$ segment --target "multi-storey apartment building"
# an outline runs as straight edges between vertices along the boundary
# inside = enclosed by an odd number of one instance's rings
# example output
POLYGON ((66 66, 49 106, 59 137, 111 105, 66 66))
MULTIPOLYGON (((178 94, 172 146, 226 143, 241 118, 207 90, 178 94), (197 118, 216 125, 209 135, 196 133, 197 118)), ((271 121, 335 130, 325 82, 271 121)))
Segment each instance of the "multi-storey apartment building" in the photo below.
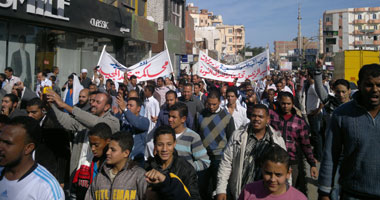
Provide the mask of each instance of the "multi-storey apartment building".
MULTIPOLYGON (((227 25, 223 24, 223 19, 221 15, 215 15, 207 10, 205 9, 198 10, 200 9, 192 4, 188 4, 188 8, 191 14, 190 14, 193 18, 195 27, 209 27, 211 26, 215 27, 220 33, 216 40, 220 40, 215 42, 213 47, 219 54, 232 55, 237 55, 238 51, 243 49, 245 45, 245 29, 243 25, 227 25)), ((201 38, 201 33, 197 35, 201 38)), ((204 29, 199 29, 200 31, 204 31, 204 29)))
POLYGON ((324 12, 323 17, 323 31, 324 35, 323 39, 324 53, 332 54, 346 50, 361 50, 359 49, 368 50, 380 50, 380 7, 365 7, 363 8, 351 8, 336 10, 329 10, 324 12))

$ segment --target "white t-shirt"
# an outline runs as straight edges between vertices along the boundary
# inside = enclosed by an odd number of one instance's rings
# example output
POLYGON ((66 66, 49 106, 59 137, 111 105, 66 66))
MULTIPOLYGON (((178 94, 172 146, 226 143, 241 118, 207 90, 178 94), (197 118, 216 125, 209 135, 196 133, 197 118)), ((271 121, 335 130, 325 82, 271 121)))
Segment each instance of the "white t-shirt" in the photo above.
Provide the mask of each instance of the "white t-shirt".
POLYGON ((307 114, 309 114, 314 110, 318 108, 320 103, 320 100, 315 90, 315 87, 313 83, 309 88, 307 92, 306 109, 307 114))
MULTIPOLYGON (((21 179, 12 181, 8 180, 5 176, 1 176, 0 183, 0 200, 16 200, 20 199, 25 200, 31 199, 46 200, 64 200, 65 196, 63 191, 58 182, 51 173, 42 166, 36 163, 31 170, 21 179)), ((4 168, 0 167, 0 174, 3 175, 2 173, 4 168)))

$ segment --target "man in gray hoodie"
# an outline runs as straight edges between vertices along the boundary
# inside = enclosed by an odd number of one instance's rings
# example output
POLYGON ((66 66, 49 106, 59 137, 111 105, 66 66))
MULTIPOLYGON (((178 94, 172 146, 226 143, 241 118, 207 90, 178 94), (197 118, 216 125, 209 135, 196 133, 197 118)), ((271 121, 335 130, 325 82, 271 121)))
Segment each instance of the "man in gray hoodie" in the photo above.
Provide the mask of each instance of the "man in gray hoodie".
POLYGON ((133 146, 133 137, 129 134, 122 132, 118 132, 111 136, 111 140, 109 144, 109 147, 106 153, 107 158, 98 175, 94 179, 86 194, 85 200, 90 200, 94 199, 98 200, 113 199, 129 199, 140 200, 145 199, 145 194, 147 187, 147 183, 145 179, 145 170, 139 167, 132 161, 128 159, 133 146))

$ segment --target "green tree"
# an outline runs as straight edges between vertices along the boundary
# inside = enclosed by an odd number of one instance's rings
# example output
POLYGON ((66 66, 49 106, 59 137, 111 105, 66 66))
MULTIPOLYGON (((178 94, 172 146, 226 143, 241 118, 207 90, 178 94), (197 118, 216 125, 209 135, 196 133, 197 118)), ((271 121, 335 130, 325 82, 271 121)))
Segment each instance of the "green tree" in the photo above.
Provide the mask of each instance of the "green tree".
MULTIPOLYGON (((238 51, 238 53, 244 57, 245 52, 252 52, 253 57, 265 51, 265 48, 263 47, 256 47, 246 46, 246 47, 238 51)), ((246 59, 251 57, 252 56, 247 56, 246 59)))

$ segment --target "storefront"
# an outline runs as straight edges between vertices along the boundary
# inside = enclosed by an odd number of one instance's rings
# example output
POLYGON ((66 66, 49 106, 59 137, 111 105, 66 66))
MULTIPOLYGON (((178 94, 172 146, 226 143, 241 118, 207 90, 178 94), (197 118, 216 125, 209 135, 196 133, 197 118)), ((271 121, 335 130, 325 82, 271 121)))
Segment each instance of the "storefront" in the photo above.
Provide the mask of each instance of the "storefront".
POLYGON ((32 80, 30 86, 35 83, 36 71, 51 70, 54 65, 60 67, 60 87, 64 84, 70 74, 74 72, 78 74, 83 67, 89 70, 89 76, 92 76, 92 70, 97 64, 103 46, 107 44, 107 51, 123 64, 129 66, 147 57, 152 43, 157 43, 157 24, 129 12, 124 8, 118 8, 95 0, 77 0, 73 1, 63 0, 53 0, 49 1, 39 0, 25 0, 23 4, 18 0, 0 0, 0 72, 3 72, 5 67, 12 67, 16 76, 32 80))

